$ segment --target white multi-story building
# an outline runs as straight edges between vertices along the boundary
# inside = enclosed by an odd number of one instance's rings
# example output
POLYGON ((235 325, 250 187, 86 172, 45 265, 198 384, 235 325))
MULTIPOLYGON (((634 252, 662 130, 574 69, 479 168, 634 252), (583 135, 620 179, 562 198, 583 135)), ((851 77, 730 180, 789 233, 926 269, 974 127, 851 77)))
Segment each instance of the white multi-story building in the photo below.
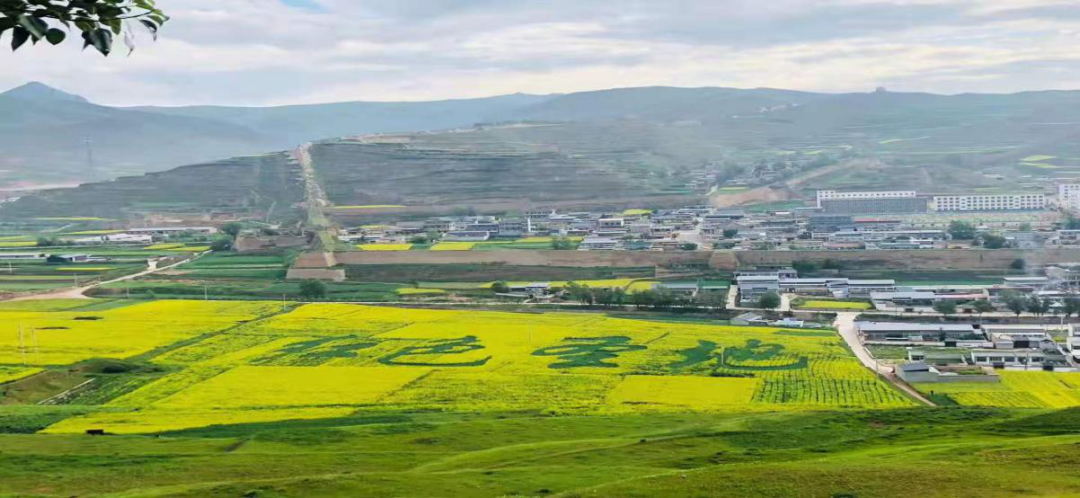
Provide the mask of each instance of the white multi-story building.
POLYGON ((914 191, 871 191, 849 192, 842 192, 831 190, 817 190, 817 206, 821 207, 821 200, 843 200, 868 199, 914 198, 918 194, 914 191))
POLYGON ((957 195, 933 196, 933 210, 940 212, 975 211, 1000 211, 1031 210, 1042 210, 1046 208, 1047 203, 1045 194, 1011 194, 1007 195, 957 195))
POLYGON ((1058 185, 1058 197, 1057 201, 1060 206, 1067 208, 1080 210, 1080 183, 1067 183, 1058 185))

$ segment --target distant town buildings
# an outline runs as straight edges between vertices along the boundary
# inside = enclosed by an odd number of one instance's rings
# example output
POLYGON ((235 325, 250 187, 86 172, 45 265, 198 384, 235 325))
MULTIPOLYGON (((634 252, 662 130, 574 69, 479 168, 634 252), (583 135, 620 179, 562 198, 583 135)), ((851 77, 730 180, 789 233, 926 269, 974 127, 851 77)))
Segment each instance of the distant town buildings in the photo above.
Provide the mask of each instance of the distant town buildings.
POLYGON ((1008 195, 947 195, 933 196, 933 209, 938 212, 985 211, 1030 211, 1046 209, 1047 201, 1045 194, 1012 194, 1008 195))

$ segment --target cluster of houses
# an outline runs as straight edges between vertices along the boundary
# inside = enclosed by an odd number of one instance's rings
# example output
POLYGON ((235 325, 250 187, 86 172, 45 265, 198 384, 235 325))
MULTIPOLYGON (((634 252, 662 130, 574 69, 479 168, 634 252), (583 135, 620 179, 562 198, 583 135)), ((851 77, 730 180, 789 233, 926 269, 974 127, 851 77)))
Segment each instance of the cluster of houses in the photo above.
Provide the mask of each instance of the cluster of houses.
POLYGON ((796 270, 789 267, 738 270, 735 275, 739 306, 753 306, 764 294, 792 294, 846 299, 851 298, 860 298, 869 299, 872 294, 883 292, 894 292, 899 289, 894 279, 852 279, 841 277, 809 278, 800 278, 796 270))
POLYGON ((1033 297, 1049 302, 1049 312, 1055 314, 1063 308, 1067 299, 1080 299, 1080 263, 1048 266, 1042 269, 1043 276, 1027 276, 1005 277, 998 284, 958 284, 900 285, 893 279, 854 279, 841 276, 802 278, 795 269, 788 267, 746 269, 735 272, 735 281, 740 306, 753 307, 763 295, 769 293, 842 299, 857 299, 869 302, 876 310, 892 312, 910 312, 931 311, 938 302, 952 302, 960 314, 972 314, 986 312, 973 304, 979 301, 989 302, 996 310, 1003 309, 1003 297, 1009 295, 1033 297))
POLYGON ((696 226, 700 216, 713 210, 706 207, 692 207, 651 214, 643 210, 630 210, 620 213, 590 212, 576 212, 560 213, 552 209, 529 210, 521 217, 469 216, 432 218, 420 221, 404 221, 389 225, 378 225, 342 230, 338 236, 342 241, 373 243, 395 243, 408 242, 418 237, 448 242, 482 242, 497 239, 513 239, 536 236, 552 236, 574 238, 580 250, 669 250, 697 248, 696 226))
MULTIPOLYGON (((441 217, 343 230, 339 236, 343 241, 400 243, 421 236, 447 241, 473 242, 538 235, 553 235, 584 238, 579 248, 583 250, 677 250, 718 248, 740 250, 887 250, 938 249, 950 247, 949 220, 958 214, 991 213, 1005 215, 975 224, 977 231, 1002 237, 1006 246, 1024 249, 1052 246, 1080 245, 1080 231, 1054 226, 1053 217, 1033 216, 1054 206, 1046 194, 960 195, 925 196, 913 191, 849 192, 819 190, 815 205, 784 210, 761 212, 705 206, 692 206, 649 213, 643 209, 623 212, 560 212, 548 208, 532 209, 513 217, 477 216, 441 217)), ((1080 206, 1080 184, 1060 186, 1057 206, 1080 206)))
POLYGON ((907 363, 900 365, 896 373, 908 382, 932 382, 996 380, 992 375, 980 380, 981 370, 971 368, 1067 371, 1077 371, 1080 357, 1080 331, 1076 325, 931 323, 863 321, 855 324, 861 340, 868 345, 907 346, 907 363), (1055 336, 1064 337, 1060 342, 1055 336))
POLYGON ((90 245, 123 244, 142 245, 151 244, 157 241, 184 234, 205 235, 211 235, 218 232, 217 228, 208 226, 179 226, 173 227, 128 228, 121 232, 70 238, 64 238, 65 241, 75 245, 90 245))

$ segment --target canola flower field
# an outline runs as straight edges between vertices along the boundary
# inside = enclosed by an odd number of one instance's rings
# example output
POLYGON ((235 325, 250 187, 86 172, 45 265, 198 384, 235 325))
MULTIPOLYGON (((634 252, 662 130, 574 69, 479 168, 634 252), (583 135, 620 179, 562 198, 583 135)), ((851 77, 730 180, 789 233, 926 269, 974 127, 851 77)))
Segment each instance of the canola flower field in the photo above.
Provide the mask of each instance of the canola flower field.
POLYGON ((937 383, 915 384, 921 392, 947 396, 958 404, 966 406, 977 406, 1023 408, 1068 408, 1080 406, 1080 373, 1029 371, 999 371, 1000 383, 937 383))
POLYGON ((157 366, 163 374, 109 399, 93 411, 56 422, 45 433, 80 433, 93 428, 113 433, 155 433, 216 425, 340 417, 365 412, 437 411, 470 413, 531 411, 552 414, 609 414, 659 412, 719 412, 728 413, 908 407, 915 404, 861 366, 833 330, 797 330, 625 319, 590 313, 515 313, 484 311, 432 310, 338 304, 292 304, 244 302, 162 301, 115 306, 101 311, 0 308, 0 375, 24 375, 20 369, 48 368, 92 358, 137 359, 157 366), (33 326, 36 344, 27 337, 33 326))

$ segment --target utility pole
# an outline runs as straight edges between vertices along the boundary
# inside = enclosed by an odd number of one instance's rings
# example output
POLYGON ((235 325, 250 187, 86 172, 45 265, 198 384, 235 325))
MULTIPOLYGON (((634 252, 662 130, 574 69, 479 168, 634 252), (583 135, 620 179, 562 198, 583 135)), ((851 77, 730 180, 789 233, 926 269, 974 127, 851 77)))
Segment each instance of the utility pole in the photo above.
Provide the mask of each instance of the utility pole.
POLYGON ((23 331, 22 324, 19 324, 18 329, 18 338, 19 348, 21 353, 22 361, 24 368, 27 364, 26 353, 26 348, 25 344, 23 331))

